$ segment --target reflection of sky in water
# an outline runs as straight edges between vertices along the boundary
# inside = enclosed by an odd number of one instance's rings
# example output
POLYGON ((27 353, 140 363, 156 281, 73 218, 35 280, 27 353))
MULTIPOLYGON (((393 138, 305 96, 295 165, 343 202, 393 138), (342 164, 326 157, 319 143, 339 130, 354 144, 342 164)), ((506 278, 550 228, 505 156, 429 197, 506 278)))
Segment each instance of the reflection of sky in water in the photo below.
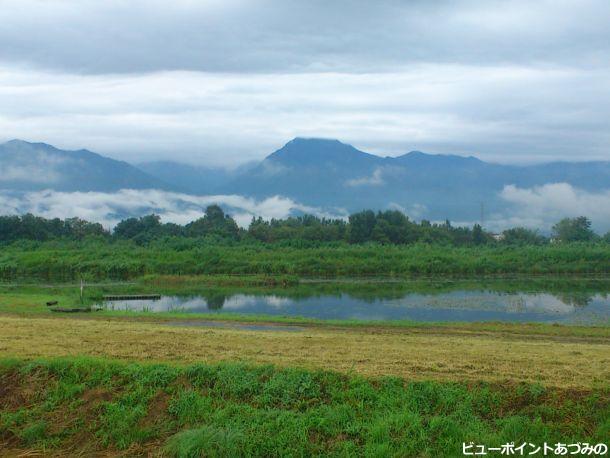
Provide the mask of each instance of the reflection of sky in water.
POLYGON ((184 312, 211 313, 220 311, 229 312, 331 319, 387 320, 406 319, 422 321, 509 321, 597 323, 610 321, 610 297, 599 295, 590 296, 586 305, 575 305, 574 301, 546 293, 500 293, 488 291, 468 291, 459 290, 434 295, 428 294, 408 294, 398 299, 369 298, 363 299, 346 294, 292 298, 275 295, 258 295, 236 294, 228 296, 164 296, 158 300, 114 301, 105 303, 109 309, 157 312, 171 311, 184 312))
POLYGON ((223 306, 223 310, 238 310, 250 307, 256 307, 261 299, 264 298, 265 303, 270 307, 281 309, 290 307, 296 300, 284 297, 284 298, 273 295, 259 296, 236 294, 236 295, 228 297, 223 306))

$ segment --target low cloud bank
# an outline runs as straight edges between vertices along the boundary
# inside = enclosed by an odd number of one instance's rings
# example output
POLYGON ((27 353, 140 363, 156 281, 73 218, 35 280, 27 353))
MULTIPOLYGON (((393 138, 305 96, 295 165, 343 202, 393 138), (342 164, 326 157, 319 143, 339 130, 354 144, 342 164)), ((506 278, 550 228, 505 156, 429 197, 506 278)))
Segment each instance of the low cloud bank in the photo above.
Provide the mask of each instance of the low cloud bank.
MULTIPOLYGON (((220 204, 236 221, 241 227, 247 227, 254 215, 265 219, 282 218, 297 214, 312 214, 320 217, 335 218, 345 218, 349 212, 342 209, 331 210, 301 204, 289 198, 276 196, 260 200, 237 195, 218 195, 198 196, 155 190, 132 190, 126 189, 114 193, 92 192, 63 192, 51 191, 21 192, 0 190, 0 215, 30 213, 48 218, 60 218, 77 217, 101 223, 107 228, 111 228, 122 219, 154 213, 160 215, 163 221, 184 224, 201 217, 209 204, 220 204)), ((505 186, 499 196, 506 206, 501 210, 489 215, 484 224, 485 228, 498 232, 510 227, 523 226, 549 232, 553 224, 565 217, 586 216, 592 220, 594 229, 600 234, 610 230, 610 189, 595 193, 576 188, 566 183, 554 183, 530 188, 522 188, 512 185, 505 186)), ((388 202, 386 208, 399 210, 415 219, 427 218, 428 206, 420 204, 401 205, 395 202, 388 202)), ((471 225, 478 221, 453 222, 457 225, 471 225)))
MULTIPOLYGON (((3 157, 3 162, 0 166, 0 185, 16 181, 21 181, 44 184, 49 186, 61 180, 61 172, 59 167, 67 162, 67 159, 47 154, 41 151, 28 151, 28 154, 22 156, 12 164, 11 158, 3 157)), ((72 160, 76 165, 77 160, 72 160)))
POLYGON ((0 191, 0 215, 30 213, 47 218, 61 218, 76 217, 101 223, 109 229, 125 218, 153 213, 158 214, 164 222, 184 224, 201 217, 208 205, 217 204, 223 206, 235 219, 240 226, 247 227, 253 216, 260 216, 266 219, 282 218, 301 213, 313 214, 322 217, 345 217, 345 212, 330 213, 315 207, 306 206, 284 197, 276 196, 261 200, 235 195, 220 195, 198 196, 154 190, 134 190, 126 189, 113 193, 91 192, 71 192, 43 191, 20 193, 9 191, 0 191))
POLYGON ((549 231, 554 223, 565 217, 587 216, 591 219, 594 229, 601 233, 610 230, 610 189, 595 193, 589 192, 575 187, 567 183, 552 183, 530 188, 522 188, 512 185, 505 186, 499 196, 511 206, 504 213, 493 214, 487 226, 496 229, 503 229, 507 227, 524 226, 549 231))
POLYGON ((383 177, 383 170, 380 168, 376 168, 371 176, 351 179, 346 181, 346 185, 351 187, 362 186, 379 186, 385 184, 383 177))

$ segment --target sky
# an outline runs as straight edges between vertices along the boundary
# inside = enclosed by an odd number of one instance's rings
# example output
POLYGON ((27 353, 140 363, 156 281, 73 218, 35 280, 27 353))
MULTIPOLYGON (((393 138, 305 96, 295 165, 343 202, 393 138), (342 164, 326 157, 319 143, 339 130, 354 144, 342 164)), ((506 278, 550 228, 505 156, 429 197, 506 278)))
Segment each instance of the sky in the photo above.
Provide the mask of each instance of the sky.
POLYGON ((230 166, 261 159, 295 136, 337 138, 366 151, 382 155, 399 155, 411 150, 472 155, 494 162, 523 163, 557 160, 610 160, 610 3, 606 0, 513 0, 413 1, 175 0, 171 2, 156 0, 78 0, 0 0, 0 141, 18 138, 73 149, 85 148, 132 163, 165 159, 201 164, 230 166))

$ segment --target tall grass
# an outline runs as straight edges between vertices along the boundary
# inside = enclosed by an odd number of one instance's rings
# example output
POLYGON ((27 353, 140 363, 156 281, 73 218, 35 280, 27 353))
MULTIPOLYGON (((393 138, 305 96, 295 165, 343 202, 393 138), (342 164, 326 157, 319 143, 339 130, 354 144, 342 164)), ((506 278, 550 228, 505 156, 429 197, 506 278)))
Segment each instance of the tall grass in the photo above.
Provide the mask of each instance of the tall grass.
POLYGON ((469 276, 519 274, 610 274, 610 245, 601 243, 565 244, 538 246, 504 247, 499 246, 457 247, 434 245, 387 245, 367 244, 361 245, 331 244, 305 248, 268 244, 254 244, 214 245, 193 243, 179 249, 159 241, 145 247, 128 243, 90 242, 85 243, 71 242, 19 243, 2 247, 0 254, 0 278, 5 280, 26 277, 55 280, 90 279, 131 279, 152 274, 180 276, 187 275, 245 275, 330 277, 347 276, 469 276))

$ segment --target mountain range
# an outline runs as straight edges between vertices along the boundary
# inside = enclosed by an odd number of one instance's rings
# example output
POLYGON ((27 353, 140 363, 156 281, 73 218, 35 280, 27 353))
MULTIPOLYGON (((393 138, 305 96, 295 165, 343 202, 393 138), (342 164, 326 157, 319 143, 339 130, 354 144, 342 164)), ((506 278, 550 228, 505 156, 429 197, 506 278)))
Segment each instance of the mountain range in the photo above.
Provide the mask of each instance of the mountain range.
POLYGON ((125 162, 111 159, 84 149, 73 151, 62 150, 44 143, 32 143, 20 140, 12 140, 0 145, 0 188, 19 191, 30 191, 48 189, 71 192, 78 191, 91 191, 110 192, 126 188, 171 190, 175 187, 166 183, 125 162))
POLYGON ((610 188, 610 161, 580 162, 556 162, 533 165, 508 165, 485 162, 472 156, 430 154, 414 151, 395 157, 382 157, 364 152, 337 140, 295 138, 260 162, 231 171, 218 168, 200 167, 168 161, 143 163, 137 166, 107 158, 86 150, 64 151, 43 143, 29 143, 15 139, 0 146, 0 188, 23 191, 28 190, 53 189, 64 191, 101 191, 110 192, 125 188, 138 189, 157 189, 193 194, 235 194, 261 199, 278 195, 292 199, 304 205, 330 210, 356 211, 365 208, 381 209, 397 208, 416 218, 464 220, 478 220, 483 203, 486 212, 502 212, 509 204, 499 196, 504 186, 511 185, 526 188, 552 183, 568 183, 578 188, 593 192, 610 188))

